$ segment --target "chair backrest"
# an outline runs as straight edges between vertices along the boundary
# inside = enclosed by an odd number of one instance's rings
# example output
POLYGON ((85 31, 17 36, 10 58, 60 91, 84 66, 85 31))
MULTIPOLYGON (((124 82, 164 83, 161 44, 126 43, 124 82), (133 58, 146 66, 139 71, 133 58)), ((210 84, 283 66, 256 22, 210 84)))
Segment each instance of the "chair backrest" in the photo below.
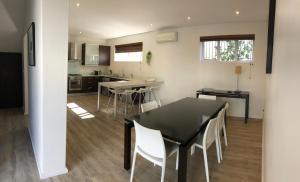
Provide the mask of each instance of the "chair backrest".
POLYGON ((159 104, 155 101, 151 101, 146 103, 141 104, 141 108, 142 112, 144 112, 155 109, 159 107, 159 104))
POLYGON ((134 121, 135 130, 136 134, 136 147, 138 147, 145 153, 149 155, 157 158, 164 159, 166 156, 165 146, 161 132, 159 130, 155 130, 147 128, 134 121))
POLYGON ((225 105, 225 109, 226 111, 229 107, 229 103, 227 101, 225 105))
POLYGON ((216 96, 208 95, 203 95, 199 94, 198 97, 198 99, 202 99, 211 100, 216 100, 216 96))
POLYGON ((217 124, 218 120, 218 118, 213 118, 215 119, 211 119, 208 124, 205 130, 203 140, 203 148, 206 149, 213 143, 216 138, 218 130, 217 124))
POLYGON ((219 112, 217 117, 218 121, 218 127, 220 131, 221 131, 225 121, 224 119, 225 115, 225 108, 224 108, 220 111, 219 112))
POLYGON ((140 88, 136 91, 139 93, 144 93, 142 94, 146 93, 151 92, 151 87, 147 87, 145 88, 140 88))

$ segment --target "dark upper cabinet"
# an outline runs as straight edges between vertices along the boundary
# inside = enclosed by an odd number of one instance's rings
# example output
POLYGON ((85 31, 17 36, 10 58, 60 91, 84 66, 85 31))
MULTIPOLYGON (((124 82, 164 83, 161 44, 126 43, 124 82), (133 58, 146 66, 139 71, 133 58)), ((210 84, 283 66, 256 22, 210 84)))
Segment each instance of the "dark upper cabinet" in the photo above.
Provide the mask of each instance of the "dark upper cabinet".
POLYGON ((110 65, 111 47, 110 46, 106 46, 100 45, 99 48, 99 65, 103 65, 108 66, 110 65))
POLYGON ((85 65, 85 60, 86 62, 85 56, 86 58, 86 44, 82 44, 82 51, 81 49, 82 53, 81 55, 82 57, 82 65, 85 65))
POLYGON ((93 66, 100 65, 109 66, 110 64, 110 55, 111 49, 110 51, 110 46, 97 45, 93 44, 82 44, 82 65, 87 65, 93 66))

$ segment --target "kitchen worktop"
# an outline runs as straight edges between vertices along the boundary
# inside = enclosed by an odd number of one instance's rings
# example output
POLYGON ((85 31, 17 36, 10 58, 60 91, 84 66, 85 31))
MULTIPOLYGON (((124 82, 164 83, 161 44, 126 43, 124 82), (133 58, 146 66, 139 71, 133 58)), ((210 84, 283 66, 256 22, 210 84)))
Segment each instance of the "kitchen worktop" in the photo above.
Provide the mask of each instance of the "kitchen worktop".
POLYGON ((101 75, 87 74, 78 74, 79 76, 84 77, 105 77, 117 79, 132 80, 129 78, 125 77, 121 77, 110 75, 101 74, 101 75))

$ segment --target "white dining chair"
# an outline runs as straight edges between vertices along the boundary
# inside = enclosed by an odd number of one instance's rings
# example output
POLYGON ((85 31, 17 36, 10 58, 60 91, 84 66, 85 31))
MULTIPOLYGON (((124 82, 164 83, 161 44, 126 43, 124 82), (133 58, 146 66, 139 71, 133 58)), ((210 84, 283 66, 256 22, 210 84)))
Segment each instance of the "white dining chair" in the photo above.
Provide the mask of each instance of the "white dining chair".
POLYGON ((205 130, 204 134, 200 134, 195 144, 193 144, 191 152, 192 155, 194 153, 195 147, 201 148, 203 150, 204 162, 205 167, 206 177, 207 182, 209 182, 209 172, 207 155, 207 151, 210 146, 215 142, 216 144, 216 149, 217 153, 218 163, 220 163, 219 151, 219 147, 218 128, 218 118, 215 118, 210 120, 205 130))
POLYGON ((211 100, 216 100, 216 96, 208 95, 203 95, 199 94, 198 97, 198 99, 202 99, 211 100))
POLYGON ((223 160, 222 147, 221 141, 222 131, 223 131, 224 138, 224 142, 226 147, 228 146, 227 137, 227 135, 225 123, 225 118, 226 104, 225 107, 219 112, 218 117, 218 129, 219 147, 220 155, 220 159, 223 160))
POLYGON ((158 102, 154 100, 146 103, 141 104, 141 109, 142 113, 145 112, 149 111, 150 110, 156 109, 156 108, 160 107, 159 103, 156 103, 158 102))
POLYGON ((166 162, 167 157, 171 156, 172 154, 177 153, 176 165, 176 169, 178 169, 179 148, 177 144, 169 142, 163 139, 161 132, 159 130, 155 130, 144 127, 135 121, 134 122, 135 129, 136 135, 136 139, 132 165, 130 181, 131 182, 133 181, 134 170, 137 154, 138 154, 149 161, 157 165, 162 167, 161 182, 163 182, 165 174, 166 162))

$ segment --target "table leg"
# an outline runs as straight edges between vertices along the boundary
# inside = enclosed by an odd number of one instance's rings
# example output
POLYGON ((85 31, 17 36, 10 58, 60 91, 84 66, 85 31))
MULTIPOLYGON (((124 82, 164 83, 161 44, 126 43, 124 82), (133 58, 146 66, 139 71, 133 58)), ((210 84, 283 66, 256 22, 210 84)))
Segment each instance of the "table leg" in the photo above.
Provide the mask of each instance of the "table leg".
POLYGON ((246 97, 245 110, 245 123, 247 124, 249 116, 249 97, 246 97))
POLYGON ((115 90, 114 101, 114 111, 113 112, 114 118, 116 118, 117 106, 117 94, 118 96, 117 90, 115 90))
POLYGON ((125 131, 124 132, 124 168, 127 170, 129 170, 131 166, 130 167, 131 163, 131 128, 129 124, 127 123, 125 123, 124 126, 125 131))
POLYGON ((102 85, 98 84, 98 95, 97 106, 97 110, 98 112, 100 108, 100 104, 101 90, 101 86, 102 85))
POLYGON ((188 148, 185 146, 180 145, 179 148, 179 160, 178 177, 178 182, 186 182, 187 180, 187 156, 188 148))

